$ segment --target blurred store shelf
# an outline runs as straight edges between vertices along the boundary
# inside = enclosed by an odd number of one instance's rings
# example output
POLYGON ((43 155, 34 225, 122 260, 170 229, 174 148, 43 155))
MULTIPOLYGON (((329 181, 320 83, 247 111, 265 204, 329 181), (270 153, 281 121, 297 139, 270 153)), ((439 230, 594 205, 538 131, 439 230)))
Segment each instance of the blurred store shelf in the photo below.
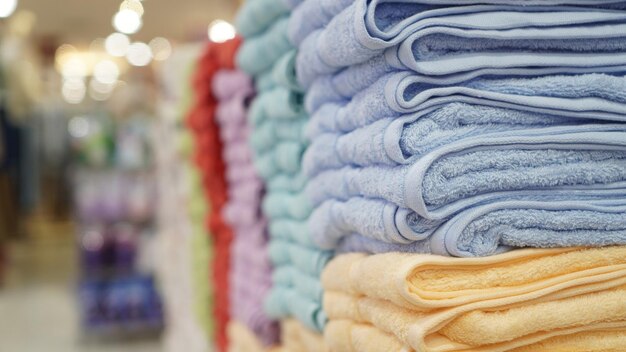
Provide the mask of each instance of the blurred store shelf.
POLYGON ((43 351, 56 352, 157 352, 161 351, 160 342, 153 338, 149 340, 141 339, 130 340, 98 339, 87 338, 81 333, 78 316, 76 280, 79 271, 73 223, 65 221, 54 221, 42 214, 37 214, 26 222, 29 236, 24 239, 8 242, 8 269, 5 282, 0 291, 0 351, 39 352, 43 351))

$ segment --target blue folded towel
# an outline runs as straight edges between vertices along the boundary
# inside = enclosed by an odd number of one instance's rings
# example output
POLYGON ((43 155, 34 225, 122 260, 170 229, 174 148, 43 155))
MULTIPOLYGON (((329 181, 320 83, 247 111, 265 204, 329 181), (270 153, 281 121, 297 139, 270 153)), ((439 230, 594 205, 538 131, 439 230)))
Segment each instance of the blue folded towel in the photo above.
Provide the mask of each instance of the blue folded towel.
POLYGON ((534 197, 489 203, 478 206, 459 213, 437 228, 430 237, 405 244, 396 242, 391 242, 355 233, 344 233, 340 238, 328 239, 327 245, 333 245, 338 252, 363 252, 377 253, 393 251, 419 253, 430 253, 442 255, 465 257, 487 256, 522 247, 552 248, 557 247, 626 245, 626 188, 580 194, 565 192, 550 194, 538 194, 534 197))
POLYGON ((285 0, 256 0, 245 2, 238 12, 235 19, 235 25, 239 34, 245 38, 249 38, 264 31, 274 23, 278 19, 283 16, 288 14, 290 8, 285 0))
POLYGON ((385 200, 360 197, 353 197, 344 202, 334 199, 327 200, 314 210, 308 222, 309 227, 307 232, 318 247, 325 249, 334 249, 343 238, 352 234, 357 234, 386 243, 407 244, 428 238, 441 224, 443 220, 428 220, 405 208, 401 208, 385 200))
POLYGON ((615 214, 624 209, 626 190, 609 188, 604 190, 537 192, 516 198, 494 199, 487 203, 466 209, 446 220, 428 220, 411 211, 381 200, 356 197, 344 202, 333 200, 326 201, 315 210, 309 221, 311 237, 320 248, 335 249, 348 246, 342 242, 347 240, 352 248, 357 243, 367 242, 369 251, 380 252, 393 249, 397 251, 414 251, 417 247, 442 255, 465 256, 473 255, 480 256, 490 255, 515 247, 596 246, 626 244, 626 214, 615 214), (576 216, 586 219, 594 216, 598 219, 581 226, 576 216), (347 239, 356 235, 365 239, 347 239))
POLYGON ((332 18, 354 2, 354 0, 305 0, 297 7, 292 11, 289 22, 288 35, 291 41, 294 45, 298 45, 312 32, 317 29, 322 28, 330 22, 332 18))
POLYGON ((429 241, 418 241, 407 244, 390 243, 370 238, 357 234, 350 234, 341 239, 335 248, 336 253, 340 253, 359 252, 375 254, 393 252, 416 253, 431 254, 430 243, 429 241))
POLYGON ((471 137, 442 146, 405 165, 394 167, 376 166, 357 168, 348 166, 341 169, 325 171, 314 178, 307 184, 307 194, 314 206, 332 198, 344 200, 357 196, 383 199, 402 207, 409 208, 426 219, 435 220, 443 219, 461 210, 503 195, 515 196, 534 190, 579 189, 601 189, 626 180, 626 125, 599 124, 593 125, 548 127, 540 129, 520 130, 508 135, 492 136, 488 135, 471 137))
POLYGON ((590 112, 588 116, 576 115, 569 117, 509 109, 461 103, 452 103, 400 118, 384 119, 345 134, 326 134, 316 137, 305 153, 303 160, 303 172, 312 177, 325 170, 340 168, 349 165, 358 166, 387 165, 391 166, 408 163, 443 145, 467 138, 483 135, 509 135, 513 137, 517 134, 513 131, 551 126, 576 125, 587 123, 601 123, 601 120, 596 120, 595 112, 590 112))
MULTIPOLYGON (((528 31, 526 35, 535 34, 530 39, 540 40, 544 29, 583 26, 593 23, 619 22, 624 20, 623 3, 615 6, 615 2, 595 2, 591 7, 617 7, 617 10, 597 9, 584 8, 590 3, 569 2, 580 7, 564 6, 548 6, 558 2, 543 1, 540 6, 517 6, 487 5, 444 7, 434 7, 426 5, 422 1, 406 2, 372 1, 356 1, 335 17, 324 29, 312 33, 301 43, 297 61, 298 77, 304 87, 309 87, 313 80, 320 75, 333 73, 344 67, 364 62, 380 54, 385 50, 401 43, 411 35, 422 30, 429 32, 462 29, 474 29, 476 36, 488 39, 496 35, 484 34, 481 29, 491 33, 506 31, 515 33, 515 29, 535 27, 543 30, 528 31)), ((568 64, 578 66, 584 65, 588 58, 577 61, 572 58, 568 64)), ((489 63, 507 65, 507 60, 493 60, 489 63)), ((539 62, 540 66, 560 64, 547 60, 546 64, 539 62)), ((612 36, 608 30, 605 35, 612 36)), ((513 3, 500 1, 508 5, 513 3)), ((563 31, 566 36, 569 31, 563 31)))
POLYGON ((607 74, 561 75, 553 75, 525 78, 477 78, 464 81, 465 75, 455 76, 450 79, 450 86, 436 84, 432 77, 417 75, 407 72, 400 72, 384 76, 375 83, 356 95, 346 104, 331 103, 323 105, 311 118, 306 129, 306 135, 310 140, 323 133, 345 133, 370 124, 380 119, 395 117, 414 112, 425 111, 432 107, 447 103, 458 102, 528 111, 570 117, 580 116, 606 120, 623 121, 626 114, 626 78, 607 74))
POLYGON ((431 247, 434 253, 445 255, 462 256, 486 256, 507 250, 513 247, 540 247, 545 248, 558 247, 626 245, 626 194, 622 189, 604 193, 602 199, 590 202, 574 201, 527 201, 517 200, 484 205, 458 215, 442 225, 432 236, 431 247))
MULTIPOLYGON (((514 74, 516 68, 530 67, 534 68, 559 66, 563 67, 616 66, 623 70, 626 54, 626 25, 623 18, 619 24, 609 25, 603 20, 598 24, 575 27, 570 26, 558 28, 530 28, 502 31, 484 31, 444 28, 440 30, 429 28, 411 35, 398 46, 392 48, 385 54, 389 61, 394 62, 399 67, 405 67, 421 74, 439 76, 463 72, 489 69, 496 74, 514 74)), ((534 21, 541 14, 531 14, 534 21)), ((562 16, 553 14, 542 14, 552 16, 562 16)))
POLYGON ((390 73, 399 71, 397 68, 388 63, 383 55, 379 55, 363 63, 351 66, 331 75, 320 76, 313 82, 307 91, 305 102, 306 111, 313 115, 323 104, 330 103, 346 103, 355 95, 373 84, 382 77, 390 73))
POLYGON ((271 70, 275 62, 281 57, 293 48, 286 35, 288 18, 283 17, 272 25, 269 29, 257 36, 249 38, 243 42, 238 51, 236 57, 237 67, 249 74, 255 76, 267 71, 271 70))

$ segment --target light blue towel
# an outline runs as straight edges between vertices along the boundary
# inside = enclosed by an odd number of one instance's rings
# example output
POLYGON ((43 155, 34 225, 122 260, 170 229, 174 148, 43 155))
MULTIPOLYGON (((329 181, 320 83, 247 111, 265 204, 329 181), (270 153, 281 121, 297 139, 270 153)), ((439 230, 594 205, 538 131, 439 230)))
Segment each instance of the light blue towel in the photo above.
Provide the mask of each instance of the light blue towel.
POLYGON ((245 3, 238 12, 235 19, 235 25, 239 34, 245 38, 249 38, 264 31, 272 25, 278 19, 283 16, 288 14, 290 8, 289 7, 286 0, 255 0, 253 1, 246 1, 245 3))
POLYGON ((358 196, 383 199, 414 211, 421 216, 430 220, 444 219, 461 210, 503 195, 517 196, 524 193, 539 190, 578 189, 603 189, 626 180, 626 125, 599 124, 595 125, 547 127, 541 129, 519 130, 512 134, 495 137, 488 135, 471 137, 445 145, 430 152, 406 165, 395 167, 376 166, 359 168, 349 167, 323 172, 311 180, 307 186, 307 194, 315 206, 328 199, 346 200, 358 196))
POLYGON ((283 218, 272 219, 269 225, 269 233, 272 238, 289 241, 302 245, 302 246, 312 248, 316 246, 309 234, 308 226, 306 221, 302 221, 283 218))
POLYGON ((322 298, 323 292, 319 278, 304 274, 292 266, 287 266, 281 267, 275 269, 272 274, 272 280, 275 285, 279 285, 293 287, 302 295, 315 301, 321 302, 322 298))
POLYGON ((284 174, 274 176, 273 178, 267 181, 267 189, 271 191, 283 191, 295 193, 303 190, 307 181, 307 179, 303 173, 299 172, 298 174, 294 175, 282 175, 284 174))
MULTIPOLYGON (((476 36, 486 38, 491 36, 481 34, 481 30, 490 31, 509 31, 513 29, 534 27, 544 29, 570 27, 577 25, 583 27, 592 23, 617 22, 624 20, 623 4, 619 4, 622 8, 618 10, 591 9, 582 7, 548 6, 556 2, 545 1, 539 6, 464 6, 437 8, 425 6, 423 2, 356 1, 334 18, 324 29, 312 33, 301 44, 297 61, 298 77, 304 87, 309 87, 313 80, 321 75, 333 73, 344 67, 364 62, 376 56, 386 49, 401 43, 411 35, 422 30, 429 31, 463 29, 471 29, 477 32, 476 36)), ((578 60, 569 57, 567 65, 584 66, 589 58, 578 60)), ((532 39, 542 40, 542 31, 534 31, 532 39)), ((554 62, 548 60, 544 63, 538 62, 540 66, 555 66, 554 62)), ((490 62, 512 67, 505 60, 490 62)), ((599 1, 592 6, 601 7, 608 3, 599 1)), ((621 32, 608 30, 604 33, 608 36, 621 32)))
MULTIPOLYGON (((545 28, 530 28, 502 31, 482 31, 445 28, 440 31, 436 28, 429 28, 411 35, 398 46, 388 50, 386 56, 399 67, 405 67, 421 74, 441 76, 455 73, 491 69, 494 73, 509 74, 517 68, 530 67, 534 68, 559 66, 564 67, 579 67, 616 66, 623 70, 626 54, 626 28, 625 19, 621 18, 618 24, 608 25, 602 20, 600 24, 577 27, 545 28)), ((561 14, 531 14, 534 21, 539 15, 561 16, 561 14)))
POLYGON ((248 118, 253 128, 257 128, 269 120, 278 120, 282 121, 291 120, 295 120, 303 117, 304 112, 303 105, 303 99, 302 95, 280 86, 277 86, 271 89, 263 91, 257 95, 256 99, 252 101, 248 114, 248 118))
POLYGON ((376 253, 390 250, 401 251, 414 251, 419 248, 441 255, 466 256, 487 256, 515 247, 596 246, 626 244, 626 214, 616 214, 623 210, 626 203, 626 189, 609 189, 603 190, 537 192, 517 198, 494 199, 489 202, 460 212, 445 220, 426 220, 414 212, 381 200, 356 197, 344 202, 333 200, 326 201, 315 210, 309 221, 310 232, 314 242, 322 248, 331 249, 346 247, 345 240, 352 248, 357 243, 367 242, 368 250, 376 253), (348 239, 356 236, 364 239, 348 239), (581 226, 582 218, 587 222, 581 226), (595 221, 586 221, 595 217, 595 221))
POLYGON ((334 16, 354 2, 354 0, 305 0, 299 6, 295 8, 290 17, 288 31, 288 35, 292 43, 297 46, 312 32, 317 29, 322 28, 330 22, 334 16))
POLYGON ((255 83, 254 81, 256 93, 257 92, 261 92, 268 91, 274 88, 277 84, 272 73, 273 72, 264 72, 260 74, 258 74, 255 78, 255 83))
POLYGON ((276 319, 280 319, 291 316, 295 317, 305 325, 315 331, 321 332, 327 321, 327 317, 323 311, 321 302, 312 300, 298 293, 294 288, 283 286, 274 286, 266 298, 264 304, 264 309, 268 316, 276 319))
POLYGON ((243 42, 238 51, 236 57, 237 67, 250 75, 255 76, 271 70, 275 62, 281 57, 293 48, 289 41, 286 34, 288 18, 283 17, 272 25, 269 29, 257 36, 248 39, 243 42))
POLYGON ((436 231, 431 240, 431 247, 434 253, 457 256, 486 256, 507 250, 513 247, 540 247, 545 248, 558 247, 626 245, 626 193, 621 189, 605 193, 599 200, 590 202, 572 201, 516 201, 500 202, 484 205, 460 214, 444 224, 436 231))
POLYGON ((570 117, 582 116, 590 119, 590 114, 597 119, 623 121, 626 114, 626 78, 607 74, 557 75, 523 78, 477 78, 466 81, 460 80, 469 76, 464 75, 451 77, 449 86, 435 84, 432 77, 413 74, 408 71, 386 75, 369 87, 356 95, 344 105, 336 103, 325 104, 312 116, 306 129, 306 137, 312 139, 323 133, 345 133, 370 124, 380 119, 395 117, 414 112, 426 111, 435 106, 448 103, 457 102, 528 111, 570 117))
MULTIPOLYGON (((563 125, 579 125, 585 123, 600 123, 595 112, 590 111, 586 117, 581 114, 571 114, 577 117, 567 117, 566 110, 560 115, 553 115, 510 109, 460 103, 451 103, 399 118, 382 119, 367 126, 345 134, 325 134, 317 137, 306 151, 303 161, 303 170, 307 175, 314 176, 325 170, 339 168, 349 165, 358 166, 387 165, 391 166, 408 163, 443 145, 462 139, 488 134, 494 136, 501 134, 515 136, 515 130, 563 125)), ((624 122, 626 122, 626 115, 622 115, 624 122)))
POLYGON ((299 6, 302 0, 284 0, 282 8, 272 8, 265 4, 267 0, 256 0, 257 4, 246 5, 239 17, 246 38, 237 55, 237 63, 242 69, 255 76, 259 93, 250 106, 248 117, 250 124, 250 142, 254 165, 258 173, 267 183, 266 190, 262 205, 263 211, 268 218, 269 234, 268 253, 275 270, 272 287, 264 302, 264 309, 269 316, 275 318, 294 317, 312 329, 321 331, 327 319, 322 309, 319 276, 323 267, 331 257, 331 253, 317 249, 308 235, 308 231, 302 231, 311 212, 310 204, 303 194, 306 181, 305 175, 301 171, 301 162, 306 143, 304 139, 303 127, 308 119, 303 107, 304 98, 295 75, 295 53, 287 38, 287 9, 299 6))
POLYGON ((260 176, 265 180, 267 180, 281 173, 290 174, 297 174, 301 168, 301 160, 305 147, 302 143, 295 141, 284 141, 275 146, 272 150, 265 152, 260 155, 256 154, 254 160, 254 164, 260 176))
POLYGON ((308 200, 304 193, 277 192, 273 191, 264 196, 262 207, 265 215, 273 220, 279 218, 286 218, 304 221, 309 217, 312 211, 312 206, 308 200))
POLYGON ((334 74, 322 76, 313 81, 307 92, 305 100, 305 105, 306 111, 313 115, 323 104, 330 103, 339 103, 345 104, 355 95, 373 84, 382 77, 392 72, 398 71, 398 69, 387 62, 384 55, 379 55, 363 63, 348 67, 334 74))
POLYGON ((345 201, 331 199, 324 202, 314 210, 308 222, 308 232, 314 243, 322 249, 335 249, 343 238, 352 234, 357 234, 386 243, 407 244, 428 238, 441 224, 444 220, 428 220, 405 208, 401 208, 394 204, 381 199, 376 199, 360 197, 353 197, 345 201))
POLYGON ((342 238, 336 246, 335 249, 336 253, 360 252, 373 254, 393 252, 416 253, 431 254, 430 242, 426 240, 413 242, 408 244, 404 244, 390 243, 370 238, 357 234, 351 234, 342 238))
POLYGON ((626 245, 626 189, 612 189, 604 192, 587 192, 580 194, 569 192, 558 192, 548 195, 539 193, 536 197, 489 203, 463 211, 444 223, 428 238, 406 244, 390 242, 354 233, 346 233, 341 237, 330 242, 338 252, 362 252, 379 253, 393 251, 417 253, 430 253, 442 255, 465 257, 487 256, 522 247, 551 248, 558 247, 626 245))
POLYGON ((304 137, 304 130, 307 118, 299 118, 294 120, 279 121, 271 120, 265 122, 252 131, 249 142, 252 147, 258 153, 263 153, 273 148, 281 141, 301 141, 304 137))
POLYGON ((292 265, 302 272, 312 276, 319 276, 322 270, 331 257, 331 253, 314 248, 308 248, 294 242, 277 239, 272 239, 268 247, 270 257, 275 266, 292 265))
POLYGON ((284 55, 274 66, 272 73, 275 81, 282 86, 286 87, 295 92, 301 92, 303 91, 297 79, 295 68, 296 50, 292 50, 284 55))

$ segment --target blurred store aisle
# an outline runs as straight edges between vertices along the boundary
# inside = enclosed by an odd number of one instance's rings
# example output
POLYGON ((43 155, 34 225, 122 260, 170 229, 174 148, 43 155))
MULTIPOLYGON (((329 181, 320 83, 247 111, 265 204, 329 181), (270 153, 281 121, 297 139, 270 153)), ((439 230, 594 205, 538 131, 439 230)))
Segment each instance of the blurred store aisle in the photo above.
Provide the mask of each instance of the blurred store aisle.
POLYGON ((38 215, 26 223, 30 236, 26 239, 9 243, 8 254, 9 262, 6 280, 0 291, 0 351, 43 352, 158 352, 162 350, 158 341, 99 341, 91 339, 87 340, 81 335, 78 319, 78 309, 76 295, 76 278, 78 271, 73 228, 71 222, 50 220, 44 215, 38 215))

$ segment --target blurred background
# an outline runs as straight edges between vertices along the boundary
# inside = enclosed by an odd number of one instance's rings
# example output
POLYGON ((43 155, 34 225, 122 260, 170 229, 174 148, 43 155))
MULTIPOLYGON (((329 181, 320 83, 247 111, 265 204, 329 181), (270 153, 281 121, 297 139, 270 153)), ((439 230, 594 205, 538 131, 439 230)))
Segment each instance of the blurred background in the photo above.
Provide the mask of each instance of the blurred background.
POLYGON ((159 279, 159 249, 157 223, 159 188, 155 179, 154 129, 157 119, 180 113, 184 99, 180 83, 188 72, 188 64, 207 40, 222 41, 234 37, 234 30, 230 23, 239 4, 237 0, 57 0, 0 0, 0 351, 160 351, 164 342, 164 328, 169 321, 162 306, 164 291, 159 279))

